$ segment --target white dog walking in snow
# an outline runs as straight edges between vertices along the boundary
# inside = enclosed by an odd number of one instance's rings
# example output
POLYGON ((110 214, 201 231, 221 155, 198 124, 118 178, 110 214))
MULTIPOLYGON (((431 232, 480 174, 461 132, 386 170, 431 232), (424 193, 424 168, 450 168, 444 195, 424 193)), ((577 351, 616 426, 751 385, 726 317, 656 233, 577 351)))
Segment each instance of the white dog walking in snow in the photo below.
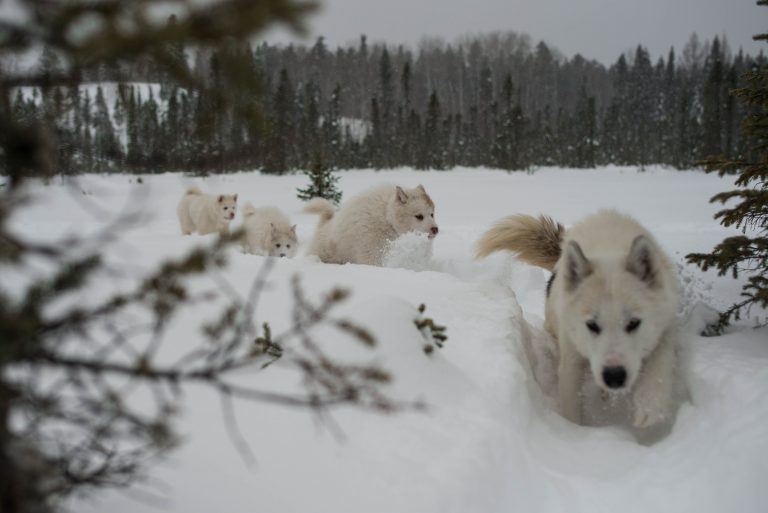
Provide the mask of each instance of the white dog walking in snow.
POLYGON ((655 425, 672 416, 676 394, 678 330, 676 316, 679 300, 678 284, 674 267, 650 233, 632 218, 613 211, 600 211, 567 230, 550 218, 519 215, 501 220, 482 236, 478 244, 478 256, 482 257, 496 251, 509 250, 525 262, 553 271, 552 277, 548 285, 544 327, 556 338, 558 349, 558 406, 562 415, 576 423, 582 423, 583 407, 580 391, 587 365, 599 388, 609 395, 626 391, 631 397, 634 427, 642 428, 655 425))
POLYGON ((198 187, 192 187, 187 190, 178 204, 177 211, 182 233, 188 235, 196 232, 202 235, 218 232, 223 234, 228 232, 230 222, 234 219, 236 211, 237 195, 212 195, 204 194, 198 187))
POLYGON ((266 207, 256 208, 248 202, 242 209, 244 234, 242 241, 242 247, 245 252, 261 256, 292 257, 296 254, 297 242, 296 225, 291 225, 288 217, 275 207, 266 207))
POLYGON ((438 235, 438 227, 434 218, 435 207, 433 201, 421 185, 411 189, 404 189, 398 186, 383 185, 357 195, 344 204, 338 212, 329 201, 319 198, 312 199, 303 211, 320 215, 319 224, 307 254, 318 256, 321 261, 328 263, 352 263, 372 265, 381 265, 387 244, 406 232, 419 232, 427 234, 430 239, 438 235))

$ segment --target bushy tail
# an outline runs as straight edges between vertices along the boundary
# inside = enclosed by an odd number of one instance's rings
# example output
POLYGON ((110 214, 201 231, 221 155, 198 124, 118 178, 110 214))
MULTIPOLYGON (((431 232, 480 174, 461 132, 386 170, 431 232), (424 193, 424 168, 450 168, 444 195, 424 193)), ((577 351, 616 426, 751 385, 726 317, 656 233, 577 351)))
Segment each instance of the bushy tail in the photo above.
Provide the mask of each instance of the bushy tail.
POLYGON ((537 218, 529 215, 515 215, 503 219, 499 221, 481 237, 477 244, 476 258, 481 258, 497 251, 506 250, 512 252, 518 258, 529 264, 544 268, 551 271, 554 267, 561 254, 561 244, 565 230, 563 226, 547 216, 542 215, 537 218))
POLYGON ((241 212, 241 213, 244 219, 245 218, 254 215, 256 212, 256 208, 249 202, 242 207, 241 212))
POLYGON ((188 195, 203 195, 203 192, 196 186, 194 186, 187 189, 185 194, 188 195))
POLYGON ((332 219, 336 211, 336 210, 332 203, 325 199, 317 197, 310 200, 306 205, 302 211, 306 213, 315 214, 320 216, 320 223, 321 225, 332 219))

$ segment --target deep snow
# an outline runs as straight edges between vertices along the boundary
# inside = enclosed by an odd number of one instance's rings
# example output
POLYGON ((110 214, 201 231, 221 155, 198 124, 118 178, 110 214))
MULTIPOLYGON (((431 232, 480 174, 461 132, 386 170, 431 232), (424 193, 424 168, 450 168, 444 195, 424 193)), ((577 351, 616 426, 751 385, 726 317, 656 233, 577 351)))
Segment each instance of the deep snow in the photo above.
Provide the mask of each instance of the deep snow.
MULTIPOLYGON (((354 291, 340 312, 369 328, 380 342, 372 352, 324 331, 316 336, 341 356, 375 361, 393 372, 392 396, 426 401, 429 411, 385 416, 342 408, 332 414, 345 435, 341 442, 304 411, 247 403, 237 403, 238 424, 256 455, 257 465, 249 469, 226 433, 218 399, 210 391, 192 388, 178 424, 187 442, 151 472, 163 484, 161 510, 187 513, 294 512, 482 512, 721 511, 764 512, 768 501, 768 330, 738 329, 722 338, 691 337, 688 347, 692 402, 682 406, 671 434, 653 446, 640 445, 629 432, 616 427, 589 428, 572 425, 551 411, 527 369, 522 344, 525 336, 539 337, 543 313, 545 274, 501 254, 479 262, 472 259, 474 241, 495 219, 514 213, 548 214, 568 225, 599 208, 614 207, 639 218, 678 263, 690 251, 706 251, 731 232, 711 219, 718 207, 708 204, 709 197, 732 184, 715 176, 661 169, 607 168, 594 170, 541 169, 532 174, 468 169, 449 172, 351 171, 340 174, 344 199, 382 181, 410 186, 422 183, 434 199, 440 232, 432 247, 416 236, 398 244, 383 268, 352 265, 327 265, 305 257, 276 261, 258 312, 259 323, 267 319, 277 329, 290 323, 290 278, 298 273, 309 296, 316 298, 336 284, 354 291), (429 357, 422 352, 423 338, 413 323, 419 303, 427 304, 427 315, 448 327, 446 347, 429 357)), ((298 225, 300 242, 306 245, 317 220, 301 213, 295 190, 307 180, 302 174, 280 177, 242 173, 198 179, 172 174, 145 176, 140 186, 132 176, 86 176, 67 186, 59 180, 30 187, 35 203, 13 221, 17 232, 43 239, 98 229, 106 217, 100 209, 115 213, 131 198, 144 197, 150 217, 141 227, 124 234, 107 256, 130 276, 96 285, 103 294, 165 258, 210 239, 180 236, 174 209, 184 187, 193 183, 210 192, 240 193, 240 202, 282 206, 298 225)), ((740 283, 682 265, 686 313, 699 300, 720 308, 737 298, 740 283)), ((108 492, 72 504, 72 511, 122 513, 158 511, 132 490, 108 492)), ((214 308, 201 304, 178 317, 171 327, 163 350, 169 355, 181 353, 200 339, 199 324, 214 308)), ((222 275, 244 296, 264 259, 234 251, 222 275)), ((245 383, 282 389, 296 386, 296 375, 277 367, 240 376, 245 383)), ((21 282, 25 277, 4 275, 4 283, 21 282)))

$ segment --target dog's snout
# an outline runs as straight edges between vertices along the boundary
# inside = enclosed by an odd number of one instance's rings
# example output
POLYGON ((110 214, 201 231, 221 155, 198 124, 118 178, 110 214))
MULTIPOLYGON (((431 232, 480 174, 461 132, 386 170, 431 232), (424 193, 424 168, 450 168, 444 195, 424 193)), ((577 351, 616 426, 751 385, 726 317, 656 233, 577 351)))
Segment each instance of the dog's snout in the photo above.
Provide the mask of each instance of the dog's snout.
POLYGON ((430 230, 433 235, 437 235, 439 231, 438 227, 437 226, 433 226, 430 230))
POLYGON ((280 257, 284 257, 287 255, 284 253, 280 253, 280 257))
POLYGON ((603 381, 608 388, 617 389, 623 388, 627 380, 627 374, 626 369, 622 366, 615 366, 611 367, 603 367, 602 376, 603 381))

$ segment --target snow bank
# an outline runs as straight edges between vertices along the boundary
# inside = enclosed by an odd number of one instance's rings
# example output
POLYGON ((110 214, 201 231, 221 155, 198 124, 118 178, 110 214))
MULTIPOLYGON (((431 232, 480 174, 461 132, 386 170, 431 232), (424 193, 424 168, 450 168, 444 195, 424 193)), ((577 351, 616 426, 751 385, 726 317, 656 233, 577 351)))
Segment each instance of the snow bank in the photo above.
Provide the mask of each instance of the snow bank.
MULTIPOLYGON (((394 171, 385 175, 366 170, 340 174, 345 198, 376 183, 425 184, 435 202, 440 234, 430 245, 419 237, 407 237, 392 245, 385 268, 327 265, 305 257, 277 260, 258 313, 258 321, 269 320, 276 330, 290 322, 290 278, 298 274, 309 297, 317 298, 332 286, 350 287, 354 294, 338 313, 365 325, 379 341, 371 351, 324 329, 315 335, 341 358, 370 361, 392 370, 395 377, 390 393, 402 399, 424 401, 428 411, 383 416, 342 408, 332 414, 344 436, 342 441, 304 412, 243 402, 237 405, 238 423, 258 458, 255 468, 247 468, 225 431, 217 398, 205 390, 191 388, 180 423, 187 443, 151 474, 164 484, 162 510, 188 513, 305 512, 553 512, 676 511, 762 513, 768 503, 768 489, 763 484, 768 471, 768 330, 742 330, 719 338, 691 338, 687 354, 692 401, 683 406, 669 435, 654 445, 639 445, 629 431, 616 427, 589 428, 574 426, 551 411, 547 394, 534 383, 533 372, 545 373, 551 342, 541 330, 546 274, 500 254, 479 262, 472 259, 474 241, 497 218, 517 212, 549 214, 567 225, 598 208, 617 205, 650 228, 679 263, 686 252, 705 250, 731 232, 714 223, 708 198, 729 185, 713 176, 651 168, 642 174, 626 167, 594 170, 542 170, 531 175, 479 170, 448 172, 394 171), (423 337, 414 324, 421 302, 427 305, 426 315, 447 326, 446 346, 428 355, 423 352, 423 337), (527 365, 526 345, 545 349, 532 371, 527 365)), ((174 210, 183 188, 194 182, 181 175, 144 176, 142 186, 125 176, 85 176, 74 186, 59 183, 31 188, 37 203, 13 221, 17 231, 45 240, 74 231, 88 234, 105 220, 82 201, 113 211, 138 187, 152 212, 152 219, 140 229, 129 231, 108 253, 110 261, 137 275, 165 256, 178 254, 200 242, 201 238, 179 236, 174 210)), ((245 173, 194 181, 208 192, 235 192, 257 205, 278 204, 293 215, 301 241, 308 241, 316 220, 302 214, 295 193, 304 176, 276 177, 245 173)), ((740 284, 687 268, 689 297, 721 306, 736 298, 740 284)), ((139 488, 72 502, 71 509, 81 512, 139 513, 158 510, 136 498, 139 488)), ((199 340, 197 325, 212 312, 214 304, 197 306, 174 320, 165 349, 170 356, 199 340)), ((243 295, 265 259, 233 251, 222 276, 243 295)), ((244 382, 283 389, 297 386, 297 376, 277 366, 265 372, 242 375, 244 382)), ((102 283, 102 293, 116 284, 102 283)))

